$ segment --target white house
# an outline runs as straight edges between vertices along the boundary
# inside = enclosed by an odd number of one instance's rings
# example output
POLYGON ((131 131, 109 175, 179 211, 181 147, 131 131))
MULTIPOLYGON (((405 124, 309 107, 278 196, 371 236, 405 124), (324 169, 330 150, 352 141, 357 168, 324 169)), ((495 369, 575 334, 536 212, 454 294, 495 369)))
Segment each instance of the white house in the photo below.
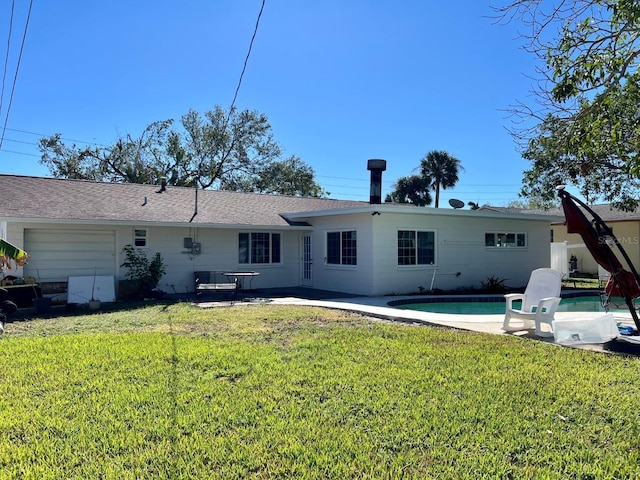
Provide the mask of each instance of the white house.
POLYGON ((122 267, 124 246, 131 245, 150 254, 162 253, 167 272, 158 287, 168 293, 194 292, 194 271, 256 271, 261 274, 253 279, 252 288, 303 286, 362 295, 401 294, 433 289, 446 290, 479 285, 490 276, 505 279, 509 286, 525 286, 531 270, 550 265, 550 223, 559 219, 546 215, 422 207, 406 205, 253 194, 167 186, 111 183, 9 175, 0 175, 0 186, 4 199, 0 204, 0 230, 9 242, 27 251, 32 258, 22 271, 4 273, 33 277, 42 282, 66 282, 70 276, 113 275, 117 280, 126 278, 127 271, 122 267))

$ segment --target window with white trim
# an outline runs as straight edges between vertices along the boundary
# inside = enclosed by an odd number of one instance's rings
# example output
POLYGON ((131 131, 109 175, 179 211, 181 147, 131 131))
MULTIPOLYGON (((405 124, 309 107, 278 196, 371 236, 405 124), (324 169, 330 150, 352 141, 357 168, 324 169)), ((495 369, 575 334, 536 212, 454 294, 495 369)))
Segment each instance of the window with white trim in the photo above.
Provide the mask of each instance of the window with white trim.
POLYGON ((431 265, 435 264, 435 231, 398 230, 397 235, 397 247, 398 245, 397 257, 398 265, 431 265))
POLYGON ((357 265, 357 234, 354 229, 349 231, 341 231, 327 232, 326 237, 326 263, 330 265, 357 265))
POLYGON ((243 232, 239 234, 239 241, 238 260, 240 264, 281 264, 281 236, 279 233, 259 232, 243 232))
POLYGON ((133 234, 133 243, 134 247, 141 248, 143 248, 147 247, 147 230, 145 229, 134 229, 133 234))
POLYGON ((518 232, 508 232, 504 233, 494 232, 487 232, 485 235, 485 246, 489 248, 527 248, 527 238, 526 233, 518 232))

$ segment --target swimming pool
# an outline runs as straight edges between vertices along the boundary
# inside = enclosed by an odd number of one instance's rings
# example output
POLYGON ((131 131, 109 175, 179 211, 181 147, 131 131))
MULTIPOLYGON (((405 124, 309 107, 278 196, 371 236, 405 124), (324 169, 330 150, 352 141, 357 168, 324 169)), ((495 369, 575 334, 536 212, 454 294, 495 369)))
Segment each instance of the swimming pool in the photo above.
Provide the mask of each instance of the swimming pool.
MULTIPOLYGON (((400 309, 437 313, 450 314, 482 315, 501 314, 505 313, 505 302, 503 297, 489 297, 478 299, 471 297, 458 298, 454 301, 442 297, 429 299, 407 299, 389 302, 389 306, 400 309)), ((589 296, 579 296, 562 299, 558 307, 557 312, 605 312, 601 305, 599 296, 589 296)), ((625 308, 619 309, 611 308, 610 312, 623 311, 629 311, 625 308)), ((620 304, 624 307, 624 302, 620 299, 620 304)), ((516 309, 520 304, 514 303, 516 309)))

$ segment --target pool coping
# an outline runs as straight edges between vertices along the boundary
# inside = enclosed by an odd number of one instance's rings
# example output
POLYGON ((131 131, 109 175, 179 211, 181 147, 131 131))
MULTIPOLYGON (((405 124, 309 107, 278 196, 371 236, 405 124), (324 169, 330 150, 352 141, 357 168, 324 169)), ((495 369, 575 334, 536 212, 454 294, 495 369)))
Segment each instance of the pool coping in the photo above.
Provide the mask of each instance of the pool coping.
MULTIPOLYGON (((390 300, 387 304, 392 307, 400 305, 405 305, 415 303, 438 303, 444 301, 471 302, 504 302, 504 294, 457 294, 455 295, 427 295, 423 296, 417 295, 409 296, 396 300, 390 300)), ((595 297, 600 295, 588 290, 582 290, 578 291, 561 292, 561 299, 574 298, 591 296, 595 297)))
MULTIPOLYGON (((407 324, 440 326, 481 333, 504 335, 509 335, 541 341, 557 345, 552 337, 539 337, 531 330, 512 331, 506 332, 502 330, 505 313, 481 315, 447 314, 399 309, 389 305, 389 302, 406 301, 417 302, 425 298, 441 298, 470 297, 473 295, 408 295, 406 296, 389 296, 367 297, 341 298, 326 300, 313 300, 295 297, 290 297, 271 299, 269 303, 276 304, 289 304, 313 306, 345 310, 379 319, 407 324)), ((598 312, 556 312, 555 319, 586 319, 595 317, 598 312)), ((629 312, 615 313, 615 320, 625 325, 635 326, 629 312)), ((594 296, 593 290, 563 292, 563 298, 569 298, 579 296, 594 296)), ((576 348, 599 351, 603 351, 603 344, 584 344, 572 346, 576 348)), ((503 297, 502 293, 490 296, 495 299, 503 297)), ((486 294, 478 296, 490 297, 486 294)))

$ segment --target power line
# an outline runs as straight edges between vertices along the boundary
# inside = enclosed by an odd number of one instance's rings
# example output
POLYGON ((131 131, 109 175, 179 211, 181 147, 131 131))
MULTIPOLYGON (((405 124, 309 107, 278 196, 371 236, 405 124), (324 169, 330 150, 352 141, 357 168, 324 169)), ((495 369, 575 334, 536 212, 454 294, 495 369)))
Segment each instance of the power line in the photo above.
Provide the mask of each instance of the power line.
POLYGON ((4 123, 2 134, 0 138, 0 149, 1 151, 3 142, 10 111, 12 104, 13 97, 17 80, 18 73, 21 61, 21 59, 25 43, 28 29, 33 2, 32 0, 30 2, 22 40, 15 72, 10 96, 4 123))
MULTIPOLYGON (((239 93, 248 62, 257 33, 261 17, 265 6, 266 0, 262 0, 261 7, 258 14, 253 32, 243 66, 228 113, 226 122, 227 124, 229 120, 239 93)), ((7 128, 8 112, 5 121, 2 134, 0 141, 0 151, 2 148, 2 144, 4 140, 5 131, 7 130, 22 133, 43 137, 48 136, 44 134, 27 131, 25 130, 7 128)), ((98 144, 94 142, 90 142, 60 137, 63 140, 70 141, 76 143, 81 143, 89 145, 106 146, 102 144, 98 144)), ((22 47, 23 48, 30 16, 33 0, 31 0, 25 30, 23 37, 22 47)), ((14 80, 14 89, 15 87, 15 81, 17 77, 17 73, 19 66, 19 61, 14 80)), ((10 152, 27 155, 34 155, 18 152, 10 152)), ((20 58, 22 54, 22 49, 21 47, 20 58)), ((13 96, 13 89, 12 91, 11 99, 13 96)), ((29 143, 27 142, 18 142, 20 143, 29 143)), ((1 100, 0 102, 0 109, 1 107, 1 100)), ((17 142, 16 140, 11 140, 17 142)))
MULTIPOLYGON (((319 179, 327 179, 367 183, 367 185, 363 187, 355 187, 352 185, 333 185, 338 187, 353 188, 368 188, 369 178, 363 178, 365 177, 357 178, 333 176, 315 175, 319 179)), ((461 192, 457 188, 464 188, 475 187, 479 188, 496 187, 502 187, 519 188, 521 184, 474 184, 462 183, 458 182, 455 186, 457 192, 461 192)), ((388 186, 395 184, 395 180, 391 181, 389 180, 382 183, 388 186)), ((446 189, 442 191, 452 191, 451 187, 446 189)), ((465 190, 464 193, 475 193, 465 190)))
POLYGON ((27 156, 40 157, 40 155, 30 153, 14 151, 10 150, 3 149, 0 153, 9 153, 27 156))
MULTIPOLYGON (((25 130, 15 129, 7 127, 5 130, 15 132, 41 137, 41 138, 50 136, 51 135, 41 133, 33 132, 25 130)), ((98 146, 107 147, 107 145, 94 142, 87 141, 68 138, 64 137, 60 137, 61 140, 63 140, 76 143, 80 143, 90 145, 94 145, 98 146)), ((36 145, 38 144, 33 144, 36 145)))
POLYGON ((5 140, 8 142, 18 143, 28 145, 38 146, 40 144, 36 143, 30 142, 6 138, 5 140))
POLYGON ((261 8, 258 14, 252 37, 251 38, 247 54, 245 58, 243 66, 236 89, 229 110, 226 123, 228 123, 236 101, 247 65, 252 49, 253 44, 256 36, 259 24, 266 0, 262 0, 261 8))
POLYGON ((11 10, 8 33, 7 48, 5 59, 2 82, 2 88, 0 92, 0 114, 2 111, 2 107, 4 99, 4 95, 6 79, 6 75, 8 67, 8 62, 10 53, 10 49, 12 33, 13 20, 15 5, 15 0, 13 0, 11 10))

